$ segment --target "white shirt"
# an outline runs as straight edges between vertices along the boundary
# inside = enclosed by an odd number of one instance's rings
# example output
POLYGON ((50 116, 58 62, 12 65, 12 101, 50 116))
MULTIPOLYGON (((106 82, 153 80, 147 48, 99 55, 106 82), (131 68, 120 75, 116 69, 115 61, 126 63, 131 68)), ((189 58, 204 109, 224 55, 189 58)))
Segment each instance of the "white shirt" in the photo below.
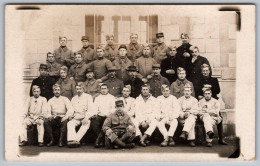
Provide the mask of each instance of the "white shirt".
POLYGON ((47 105, 47 101, 45 97, 40 96, 37 98, 36 99, 33 95, 32 97, 28 97, 26 101, 25 102, 23 109, 23 117, 28 117, 28 116, 32 118, 36 118, 46 113, 47 105))
POLYGON ((220 108, 220 104, 219 101, 213 98, 212 98, 208 101, 204 100, 206 99, 204 98, 200 100, 199 103, 199 111, 202 111, 203 107, 205 108, 206 106, 206 109, 205 109, 207 113, 213 113, 217 115, 219 115, 220 108))
POLYGON ((47 117, 49 117, 53 115, 56 116, 62 117, 66 116, 69 117, 73 115, 74 111, 71 103, 67 97, 61 96, 57 97, 53 96, 48 102, 47 111, 47 117))
POLYGON ((186 112, 190 112, 192 114, 197 115, 198 111, 198 103, 197 99, 192 96, 189 97, 191 98, 185 98, 187 97, 183 96, 182 97, 178 99, 179 103, 181 107, 182 113, 186 112))
POLYGON ((109 94, 104 95, 100 94, 99 96, 95 98, 94 104, 96 112, 95 115, 106 116, 107 116, 115 111, 115 97, 112 95, 108 93, 109 94))
POLYGON ((175 96, 171 95, 168 97, 167 98, 162 95, 160 96, 158 96, 157 99, 159 111, 159 114, 160 118, 168 118, 170 117, 174 119, 179 117, 180 112, 181 110, 178 100, 175 96))

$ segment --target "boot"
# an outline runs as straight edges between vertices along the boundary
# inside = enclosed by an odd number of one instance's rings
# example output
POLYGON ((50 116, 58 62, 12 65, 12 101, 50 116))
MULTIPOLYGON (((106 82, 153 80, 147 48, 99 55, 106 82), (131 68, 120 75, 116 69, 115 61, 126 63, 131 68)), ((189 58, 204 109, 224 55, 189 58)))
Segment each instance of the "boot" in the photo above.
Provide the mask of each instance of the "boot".
POLYGON ((52 133, 50 135, 50 140, 51 138, 50 142, 45 146, 49 147, 53 145, 54 141, 54 139, 52 133))
POLYGON ((130 144, 126 144, 125 148, 127 148, 131 149, 135 147, 135 143, 128 143, 130 144))
POLYGON ((182 135, 181 133, 180 137, 182 140, 186 140, 188 133, 186 131, 182 131, 182 135))
POLYGON ((194 141, 190 141, 189 144, 191 147, 195 147, 196 146, 194 141))
POLYGON ((212 147, 214 145, 210 142, 207 142, 206 145, 208 147, 212 147))
POLYGON ((214 133, 212 131, 208 131, 210 132, 207 132, 207 134, 209 137, 209 139, 212 139, 214 137, 214 133))
POLYGON ((161 144, 162 147, 164 147, 168 146, 169 138, 170 137, 166 137, 162 143, 161 144))
POLYGON ((119 139, 124 142, 128 137, 127 134, 123 134, 123 136, 119 139))
POLYGON ((224 141, 223 136, 223 127, 222 122, 217 125, 217 126, 219 138, 219 144, 224 145, 228 145, 228 143, 224 141))
POLYGON ((172 146, 170 147, 175 146, 175 143, 172 137, 169 137, 169 146, 172 146))
POLYGON ((63 133, 61 130, 60 135, 58 146, 61 147, 65 146, 64 145, 63 138, 64 140, 64 131, 63 133))
POLYGON ((146 145, 145 140, 147 139, 148 135, 146 134, 144 134, 141 139, 140 142, 141 146, 145 147, 146 145))
POLYGON ((95 142, 95 148, 99 148, 100 146, 100 144, 102 140, 103 136, 101 132, 100 132, 95 142))
POLYGON ((27 145, 27 141, 22 141, 19 145, 19 146, 23 146, 27 145))

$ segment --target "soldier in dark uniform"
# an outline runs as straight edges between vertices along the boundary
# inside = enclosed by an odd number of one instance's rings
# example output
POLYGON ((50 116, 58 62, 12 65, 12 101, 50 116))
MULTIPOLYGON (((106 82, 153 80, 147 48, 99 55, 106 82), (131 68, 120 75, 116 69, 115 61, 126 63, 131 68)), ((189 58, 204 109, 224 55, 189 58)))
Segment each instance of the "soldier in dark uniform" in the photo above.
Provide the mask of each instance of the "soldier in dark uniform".
POLYGON ((48 69, 47 71, 49 76, 55 79, 56 82, 60 77, 59 72, 61 65, 55 61, 55 55, 53 53, 49 52, 47 54, 47 59, 46 61, 48 69))
POLYGON ((127 48, 127 57, 133 62, 135 62, 135 60, 142 56, 143 50, 143 46, 139 44, 138 45, 137 39, 138 41, 138 34, 134 34, 134 33, 130 35, 130 41, 131 41, 127 48))
POLYGON ((82 36, 82 40, 81 38, 82 44, 83 46, 81 50, 77 51, 77 52, 82 54, 83 56, 83 60, 87 65, 88 63, 93 61, 95 57, 94 54, 94 49, 92 49, 89 45, 89 37, 87 36, 82 36))
POLYGON ((115 112, 109 115, 106 119, 103 125, 102 129, 106 136, 105 138, 106 140, 106 145, 108 148, 112 148, 111 147, 116 149, 120 147, 123 148, 131 148, 135 147, 135 143, 131 143, 135 137, 135 128, 133 123, 130 118, 126 112, 124 112, 124 105, 123 100, 119 100, 115 102, 116 108, 115 112))
POLYGON ((94 77, 94 72, 93 70, 89 68, 88 70, 87 68, 86 74, 87 80, 83 83, 84 91, 85 93, 90 94, 93 98, 94 99, 98 96, 100 91, 100 87, 99 84, 100 84, 94 77))
POLYGON ((131 87, 131 91, 130 96, 134 98, 138 97, 141 93, 141 88, 144 83, 143 82, 140 78, 137 77, 137 71, 136 66, 129 66, 129 68, 127 70, 130 77, 129 80, 128 79, 125 83, 125 85, 130 85, 131 87))
POLYGON ((107 35, 106 37, 107 45, 105 47, 105 52, 104 50, 105 54, 104 57, 105 57, 112 62, 114 61, 117 56, 118 58, 118 50, 116 46, 114 44, 114 36, 112 35, 107 35))
POLYGON ((167 58, 166 54, 168 49, 168 48, 164 42, 164 34, 161 32, 160 32, 156 34, 157 45, 153 48, 154 54, 153 53, 154 59, 158 62, 156 63, 161 64, 161 61, 167 58))
POLYGON ((46 98, 48 100, 54 96, 52 89, 52 87, 55 83, 55 79, 52 78, 47 75, 47 69, 48 69, 46 64, 40 64, 39 70, 40 74, 40 76, 32 81, 32 82, 30 90, 30 96, 33 96, 32 87, 32 86, 36 85, 40 87, 41 91, 41 96, 46 98))
POLYGON ((116 73, 117 69, 114 67, 110 67, 112 68, 108 69, 109 73, 109 75, 108 73, 109 79, 103 82, 108 85, 109 93, 114 96, 117 97, 121 95, 122 90, 124 86, 123 82, 117 78, 116 77, 116 73))

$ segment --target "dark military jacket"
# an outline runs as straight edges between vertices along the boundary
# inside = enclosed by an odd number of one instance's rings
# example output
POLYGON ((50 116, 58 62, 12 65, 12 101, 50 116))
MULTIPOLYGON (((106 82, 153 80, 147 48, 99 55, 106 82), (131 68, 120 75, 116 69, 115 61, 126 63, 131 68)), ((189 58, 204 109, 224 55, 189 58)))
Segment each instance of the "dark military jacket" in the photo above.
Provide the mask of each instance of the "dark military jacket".
POLYGON ((209 77, 208 78, 204 77, 200 77, 200 79, 198 87, 198 94, 196 94, 197 99, 199 95, 200 96, 204 96, 203 93, 202 89, 204 86, 204 85, 208 84, 212 86, 211 89, 212 93, 212 97, 216 99, 218 99, 217 94, 221 93, 220 92, 220 88, 219 83, 217 78, 209 77))
POLYGON ((76 63, 73 65, 71 67, 68 74, 70 78, 71 77, 74 77, 74 80, 77 82, 84 82, 86 79, 86 70, 88 69, 88 65, 84 63, 86 62, 83 61, 82 62, 78 64, 76 63))
POLYGON ((66 97, 70 100, 77 94, 75 86, 76 84, 74 80, 72 80, 68 77, 64 79, 64 80, 60 78, 57 82, 57 85, 58 83, 61 87, 61 95, 66 97))
POLYGON ((126 85, 131 85, 131 91, 130 96, 134 98, 138 97, 141 93, 141 86, 144 84, 142 80, 141 79, 136 77, 137 78, 131 79, 131 78, 126 81, 125 84, 126 85))
POLYGON ((105 52, 104 57, 111 61, 114 61, 117 56, 118 58, 118 47, 117 49, 115 45, 109 46, 110 45, 106 45, 105 47, 104 54, 105 52))
POLYGON ((66 47, 60 47, 54 51, 55 55, 55 61, 60 64, 63 65, 67 66, 68 68, 75 63, 74 58, 74 53, 65 46, 66 47))
POLYGON ((162 85, 165 84, 169 86, 170 86, 170 84, 168 80, 166 79, 168 78, 163 77, 160 75, 156 76, 154 74, 152 78, 148 80, 148 82, 150 85, 150 94, 151 92, 152 96, 157 97, 161 95, 162 95, 161 88, 162 85))
POLYGON ((129 78, 129 76, 127 72, 128 67, 133 65, 135 64, 126 57, 124 58, 126 59, 117 58, 111 63, 118 69, 117 74, 117 78, 123 81, 124 82, 128 80, 129 78))
POLYGON ((87 64, 93 61, 95 57, 94 53, 94 49, 93 49, 89 46, 86 48, 83 47, 81 50, 77 51, 77 52, 82 54, 83 55, 83 59, 86 64, 87 64))
POLYGON ((159 44, 161 45, 157 44, 153 49, 154 53, 153 51, 154 55, 153 53, 154 59, 158 62, 156 63, 160 64, 162 60, 167 58, 167 55, 166 55, 168 48, 165 43, 159 44))
POLYGON ((162 60, 161 65, 161 74, 162 76, 167 78, 170 83, 170 84, 177 80, 177 69, 179 66, 180 65, 176 62, 178 62, 176 57, 175 56, 173 57, 169 57, 166 59, 162 60), (167 75, 166 70, 171 70, 169 69, 174 70, 175 73, 173 74, 168 74, 167 75))
POLYGON ((117 78, 110 78, 107 80, 103 82, 106 83, 108 85, 109 93, 112 95, 116 97, 120 96, 122 90, 124 86, 123 82, 117 78))
POLYGON ((60 69, 61 65, 60 64, 55 62, 51 63, 47 61, 47 63, 46 61, 48 69, 47 70, 49 74, 49 76, 53 77, 55 80, 56 81, 59 79, 60 75, 60 69))
POLYGON ((137 59, 142 56, 143 50, 143 46, 137 43, 136 44, 130 43, 127 47, 127 57, 133 62, 137 59))

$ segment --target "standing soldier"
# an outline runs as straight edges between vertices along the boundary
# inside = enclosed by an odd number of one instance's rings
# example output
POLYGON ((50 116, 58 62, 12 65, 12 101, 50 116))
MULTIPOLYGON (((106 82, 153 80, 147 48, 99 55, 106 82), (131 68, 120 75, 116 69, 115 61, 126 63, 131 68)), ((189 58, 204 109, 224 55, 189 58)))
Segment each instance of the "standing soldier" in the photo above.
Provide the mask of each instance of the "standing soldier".
POLYGON ((56 82, 59 79, 60 75, 59 76, 59 72, 61 65, 59 63, 55 62, 55 55, 53 53, 49 52, 47 54, 47 59, 46 61, 48 69, 47 70, 49 76, 52 77, 56 82))
POLYGON ((110 78, 103 82, 108 85, 109 93, 114 96, 116 97, 120 96, 122 90, 124 85, 123 82, 116 77, 116 73, 117 69, 114 67, 113 67, 108 70, 109 72, 108 77, 110 78))
POLYGON ((152 66, 153 70, 153 74, 152 78, 148 80, 148 84, 150 84, 150 92, 154 97, 158 97, 158 96, 162 95, 161 87, 164 83, 165 84, 169 86, 170 86, 170 84, 168 80, 164 77, 160 75, 161 70, 160 65, 161 64, 155 64, 152 66))
POLYGON ((161 61, 167 58, 166 54, 168 49, 168 48, 164 42, 164 34, 161 32, 160 32, 156 34, 157 45, 153 48, 154 52, 154 56, 153 54, 155 61, 156 59, 157 63, 161 64, 161 61))
POLYGON ((127 53, 127 57, 133 62, 135 62, 135 60, 142 56, 143 48, 143 46, 139 44, 138 44, 137 40, 138 42, 138 34, 136 34, 132 33, 130 36, 130 41, 131 41, 127 48, 128 52, 127 53))
POLYGON ((75 58, 75 62, 77 62, 73 65, 71 67, 68 74, 70 78, 71 79, 76 81, 74 82, 82 82, 86 81, 86 70, 88 69, 88 65, 83 61, 83 58, 81 53, 76 53, 75 58))
POLYGON ((164 85, 161 86, 162 94, 164 94, 158 97, 157 98, 159 112, 159 116, 157 117, 158 123, 158 128, 164 138, 164 140, 161 144, 161 146, 165 147, 166 146, 174 146, 175 144, 174 140, 173 139, 174 134, 178 125, 178 119, 180 112, 180 106, 176 97, 170 94, 170 90, 169 86, 164 84, 164 85), (167 131, 165 126, 167 123, 170 127, 168 131, 167 131))
POLYGON ((46 64, 40 64, 39 70, 40 74, 40 76, 32 81, 32 82, 30 90, 30 96, 33 96, 33 93, 32 89, 33 85, 36 85, 40 87, 41 91, 41 96, 46 98, 48 100, 52 97, 53 97, 52 87, 55 83, 55 80, 47 75, 47 69, 48 69, 46 64))
POLYGON ((124 104, 122 100, 119 100, 115 102, 116 108, 115 112, 114 112, 107 117, 103 125, 102 129, 106 136, 106 145, 109 149, 111 146, 116 149, 120 147, 123 148, 134 148, 136 144, 132 143, 131 143, 135 137, 135 128, 133 122, 132 122, 130 117, 124 112, 124 104))
POLYGON ((87 68, 86 74, 87 80, 83 83, 84 91, 85 93, 90 94, 93 98, 94 100, 99 94, 100 88, 99 83, 94 77, 94 72, 93 70, 89 68, 88 70, 87 68))
POLYGON ((55 83, 58 84, 61 86, 61 96, 65 96, 66 97, 70 100, 72 99, 72 97, 76 95, 76 91, 75 86, 76 85, 75 81, 70 79, 67 74, 68 72, 68 68, 66 66, 62 66, 60 69, 60 79, 55 83))
POLYGON ((44 133, 44 129, 43 122, 44 124, 43 118, 43 114, 46 113, 47 101, 45 97, 40 96, 41 90, 40 92, 40 87, 36 85, 35 84, 32 88, 33 93, 33 97, 29 97, 26 101, 24 106, 24 110, 22 127, 21 136, 20 134, 21 144, 18 146, 25 146, 27 142, 28 138, 27 137, 27 130, 28 126, 34 125, 36 124, 37 125, 38 137, 38 146, 42 147, 43 145, 44 147, 43 141, 44 133))
POLYGON ((188 84, 192 87, 192 96, 195 97, 194 88, 192 82, 188 81, 186 78, 186 73, 185 69, 184 69, 180 67, 177 70, 178 79, 174 82, 172 83, 170 87, 171 91, 171 94, 175 96, 177 99, 183 96, 184 94, 184 87, 187 83, 188 84))
POLYGON ((55 57, 56 62, 62 65, 64 65, 68 67, 68 68, 75 63, 74 60, 74 53, 70 50, 68 49, 66 45, 67 45, 67 37, 63 36, 60 36, 59 39, 60 47, 54 51, 55 57))
POLYGON ((198 112, 198 103, 197 99, 191 96, 192 92, 192 87, 188 84, 186 84, 184 88, 184 96, 183 96, 177 100, 179 101, 181 108, 182 111, 181 111, 179 120, 181 124, 185 124, 184 125, 182 132, 182 135, 181 133, 180 138, 184 140, 188 139, 189 141, 189 145, 193 147, 196 146, 194 141, 195 139, 195 127, 196 119, 198 112))
POLYGON ((44 127, 46 131, 50 138, 50 142, 46 145, 48 146, 52 146, 54 142, 53 133, 52 134, 53 128, 53 127, 60 126, 60 135, 58 145, 59 147, 63 147, 64 146, 64 142, 66 138, 67 128, 67 123, 70 117, 71 118, 72 116, 74 111, 71 103, 67 97, 61 96, 61 89, 60 85, 56 84, 53 86, 54 97, 49 100, 47 106, 47 113, 46 118, 47 118, 44 123, 44 127))
POLYGON ((112 62, 113 61, 114 61, 117 56, 118 58, 118 50, 114 44, 114 36, 112 35, 106 35, 107 46, 106 44, 105 49, 105 57, 112 62))
POLYGON ((93 61, 95 57, 94 56, 94 49, 91 48, 89 44, 89 37, 87 36, 82 36, 82 39, 81 39, 83 47, 82 46, 81 50, 77 51, 77 52, 82 54, 83 56, 83 61, 87 64, 93 61))

